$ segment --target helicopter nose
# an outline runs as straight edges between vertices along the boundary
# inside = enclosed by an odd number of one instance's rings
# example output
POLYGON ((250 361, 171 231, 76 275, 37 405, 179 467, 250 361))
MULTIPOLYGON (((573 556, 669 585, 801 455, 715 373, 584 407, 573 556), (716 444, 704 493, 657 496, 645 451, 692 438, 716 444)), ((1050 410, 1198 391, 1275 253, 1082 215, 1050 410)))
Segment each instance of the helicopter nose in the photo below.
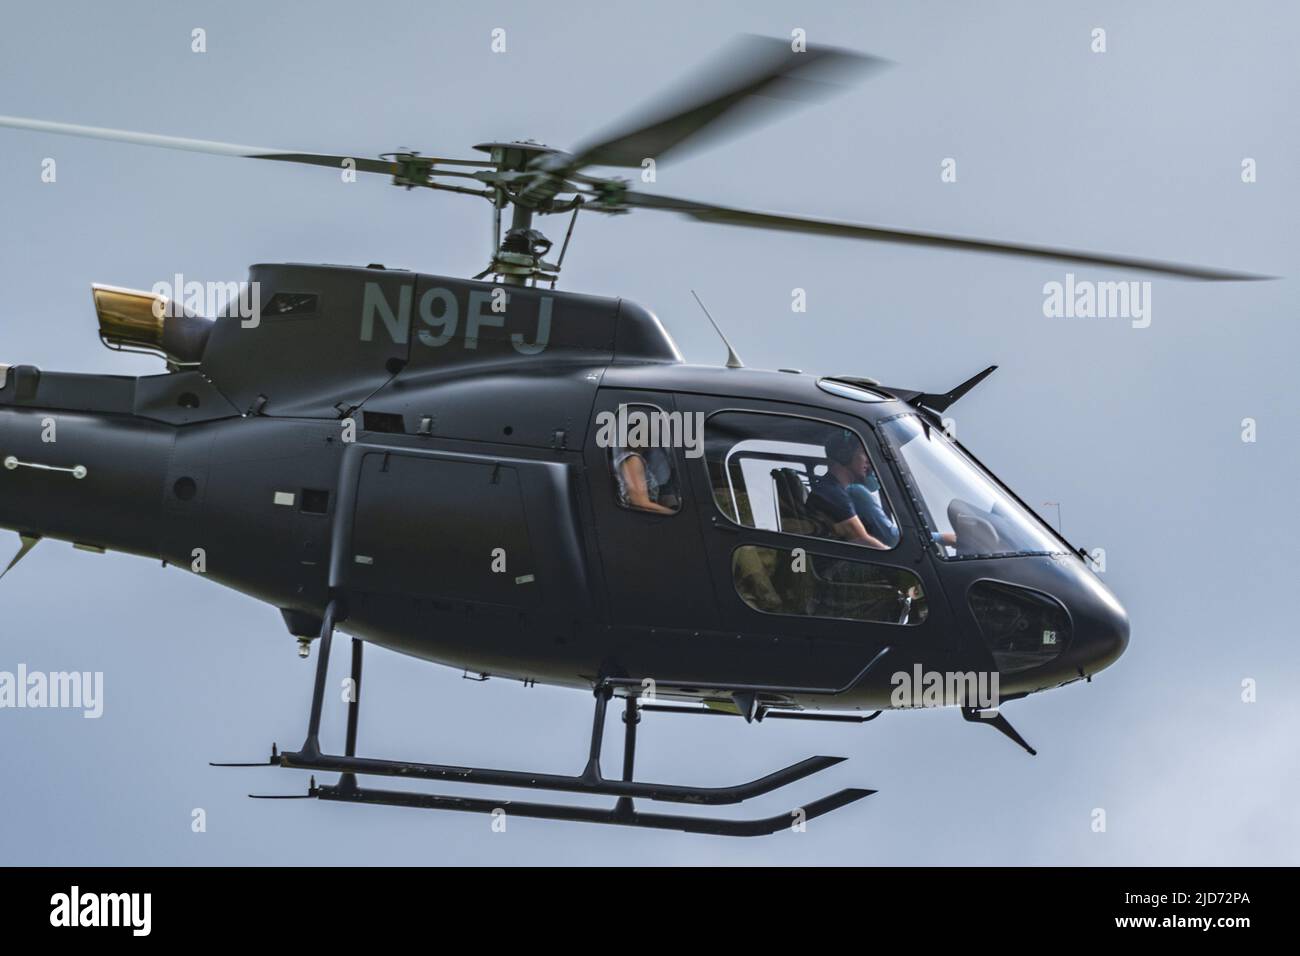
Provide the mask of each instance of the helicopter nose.
POLYGON ((1033 692, 1090 677, 1117 661, 1127 647, 1131 633, 1128 614, 1113 593, 1080 561, 1047 558, 1017 568, 1021 578, 1015 583, 983 577, 968 588, 968 602, 983 643, 1001 674, 1002 693, 1033 692))
POLYGON ((1130 639, 1130 622, 1127 612, 1110 590, 1102 584, 1092 572, 1085 570, 1082 577, 1085 586, 1070 606, 1076 625, 1074 664, 1086 675, 1094 674, 1117 661, 1127 647, 1130 639))
POLYGON ((1117 604, 1114 610, 1092 626, 1090 636, 1084 641, 1086 659, 1083 664, 1086 673, 1094 673, 1114 663, 1123 653, 1128 645, 1130 637, 1130 624, 1128 616, 1122 607, 1117 604))

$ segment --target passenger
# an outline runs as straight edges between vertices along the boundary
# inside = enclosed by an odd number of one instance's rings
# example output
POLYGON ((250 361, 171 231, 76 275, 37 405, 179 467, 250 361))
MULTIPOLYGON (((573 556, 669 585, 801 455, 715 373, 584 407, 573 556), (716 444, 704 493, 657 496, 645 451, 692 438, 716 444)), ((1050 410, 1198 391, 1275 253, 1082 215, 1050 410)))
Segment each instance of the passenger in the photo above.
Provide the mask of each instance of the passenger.
POLYGON ((612 450, 613 467, 617 479, 619 503, 626 507, 658 513, 674 514, 678 507, 678 497, 675 490, 672 459, 668 451, 662 448, 631 444, 627 447, 612 450))
POLYGON ((839 428, 826 443, 828 472, 812 480, 807 505, 809 509, 824 516, 830 521, 834 534, 839 538, 880 550, 888 550, 898 543, 898 527, 866 485, 872 469, 862 441, 851 431, 839 428))

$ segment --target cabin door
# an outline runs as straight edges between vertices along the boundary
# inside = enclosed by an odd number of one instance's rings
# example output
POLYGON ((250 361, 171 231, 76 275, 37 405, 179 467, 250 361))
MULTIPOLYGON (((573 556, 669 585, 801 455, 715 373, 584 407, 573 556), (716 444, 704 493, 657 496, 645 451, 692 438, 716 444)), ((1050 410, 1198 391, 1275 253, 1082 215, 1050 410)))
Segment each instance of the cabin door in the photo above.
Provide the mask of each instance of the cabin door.
POLYGON ((605 583, 607 616, 612 624, 686 630, 709 630, 717 628, 718 613, 701 531, 700 508, 712 505, 694 500, 685 469, 698 461, 687 457, 691 450, 683 445, 694 434, 686 431, 671 394, 618 389, 599 390, 584 456, 605 583))

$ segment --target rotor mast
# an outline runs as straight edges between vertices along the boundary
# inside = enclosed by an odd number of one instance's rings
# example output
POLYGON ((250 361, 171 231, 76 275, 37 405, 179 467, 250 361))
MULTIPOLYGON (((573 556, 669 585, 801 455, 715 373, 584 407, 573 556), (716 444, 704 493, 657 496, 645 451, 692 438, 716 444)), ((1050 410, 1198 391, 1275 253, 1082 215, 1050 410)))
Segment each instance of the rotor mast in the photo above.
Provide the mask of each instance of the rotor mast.
POLYGON ((494 249, 492 261, 480 276, 499 275, 503 284, 522 286, 540 280, 555 283, 561 264, 548 262, 543 258, 552 248, 552 241, 532 226, 535 214, 576 210, 581 204, 579 197, 556 204, 555 196, 565 184, 552 182, 532 168, 537 159, 559 151, 532 141, 478 144, 475 148, 489 153, 495 168, 496 189, 494 203, 494 249), (503 237, 499 233, 500 212, 507 204, 512 208, 510 226, 503 237))

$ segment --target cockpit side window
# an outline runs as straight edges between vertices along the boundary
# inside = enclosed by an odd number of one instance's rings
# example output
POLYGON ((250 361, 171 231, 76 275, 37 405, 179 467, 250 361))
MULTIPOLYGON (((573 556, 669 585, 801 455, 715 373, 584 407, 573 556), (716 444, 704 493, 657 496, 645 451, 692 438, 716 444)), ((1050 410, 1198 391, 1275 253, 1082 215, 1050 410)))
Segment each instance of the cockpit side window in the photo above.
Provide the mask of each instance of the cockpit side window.
POLYGON ((712 415, 705 425, 705 453, 716 506, 731 520, 746 527, 847 542, 882 551, 894 549, 900 538, 900 526, 860 436, 850 428, 819 420, 752 412, 728 411, 712 415))
POLYGON ((597 434, 597 443, 608 450, 608 461, 617 499, 622 508, 662 514, 676 514, 681 508, 681 488, 674 452, 681 430, 674 427, 675 418, 657 407, 646 404, 620 405, 616 415, 611 417, 610 428, 597 434))
POLYGON ((791 549, 749 545, 741 545, 732 553, 732 574, 737 593, 750 608, 766 613, 915 626, 923 623, 928 617, 929 607, 920 579, 909 570, 810 553, 799 547, 791 549))

